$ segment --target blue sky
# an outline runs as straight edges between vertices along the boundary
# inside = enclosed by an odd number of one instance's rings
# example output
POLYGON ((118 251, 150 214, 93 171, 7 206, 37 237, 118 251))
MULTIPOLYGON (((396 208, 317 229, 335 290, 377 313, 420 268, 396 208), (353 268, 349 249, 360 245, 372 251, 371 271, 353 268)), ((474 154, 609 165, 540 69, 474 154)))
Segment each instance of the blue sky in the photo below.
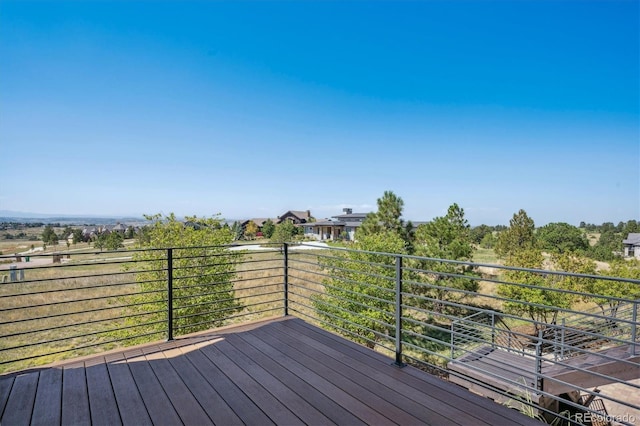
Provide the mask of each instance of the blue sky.
POLYGON ((221 215, 227 218, 272 217, 289 210, 310 210, 319 219, 340 213, 343 206, 369 212, 386 189, 404 198, 406 218, 425 221, 444 214, 452 202, 463 207, 471 224, 506 224, 515 212, 524 208, 539 226, 552 222, 615 222, 640 218, 640 13, 638 1, 491 1, 323 2, 21 1, 1 0, 0 17, 0 210, 69 214, 136 215, 147 213, 221 215))

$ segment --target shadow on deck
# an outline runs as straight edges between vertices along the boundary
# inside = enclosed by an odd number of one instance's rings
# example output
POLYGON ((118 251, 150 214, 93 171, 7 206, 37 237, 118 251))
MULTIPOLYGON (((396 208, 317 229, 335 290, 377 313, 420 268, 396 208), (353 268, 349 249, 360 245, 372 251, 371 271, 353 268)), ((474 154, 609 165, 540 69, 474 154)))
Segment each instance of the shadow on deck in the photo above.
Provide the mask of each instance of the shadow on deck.
POLYGON ((389 358, 292 317, 211 331, 166 342, 130 348, 0 377, 0 424, 107 424, 111 425, 178 424, 196 425, 213 424, 285 425, 302 424, 371 424, 532 425, 540 423, 515 411, 412 367, 397 368, 389 358))

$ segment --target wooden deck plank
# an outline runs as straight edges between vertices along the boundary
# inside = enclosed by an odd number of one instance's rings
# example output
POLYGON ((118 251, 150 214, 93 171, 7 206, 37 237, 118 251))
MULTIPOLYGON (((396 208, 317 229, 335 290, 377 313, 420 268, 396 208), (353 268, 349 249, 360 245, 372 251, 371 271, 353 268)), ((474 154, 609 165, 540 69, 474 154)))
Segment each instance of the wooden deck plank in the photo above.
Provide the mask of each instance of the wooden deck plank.
MULTIPOLYGON (((468 414, 472 414, 477 420, 491 423, 496 421, 496 417, 504 417, 504 423, 517 424, 537 424, 537 422, 513 410, 490 401, 478 395, 473 394, 462 388, 439 378, 414 368, 400 369, 407 374, 402 379, 402 383, 417 389, 423 390, 425 394, 431 395, 438 399, 437 406, 441 409, 446 406, 456 407, 468 414)), ((383 365, 389 363, 390 359, 379 353, 368 349, 355 343, 299 320, 295 319, 291 323, 291 329, 297 331, 302 338, 308 338, 321 342, 325 342, 329 339, 335 342, 334 346, 338 348, 342 357, 359 359, 363 356, 376 359, 383 365)))
MULTIPOLYGON (((349 360, 349 365, 344 364, 338 359, 326 355, 334 351, 329 345, 317 344, 308 345, 311 341, 303 340, 303 336, 295 337, 288 332, 296 333, 290 329, 285 333, 286 327, 274 327, 262 330, 273 338, 281 341, 283 345, 279 350, 295 359, 304 360, 305 366, 309 366, 324 377, 331 377, 332 382, 346 386, 347 391, 394 421, 404 424, 414 424, 418 422, 426 422, 440 424, 466 424, 463 413, 453 407, 446 407, 444 413, 438 408, 417 402, 416 390, 412 388, 410 399, 398 391, 398 381, 386 375, 398 368, 392 365, 390 358, 384 365, 378 365, 374 367, 370 364, 356 365, 357 361, 349 360), (385 376, 382 382, 370 379, 372 377, 381 377, 385 376), (355 386, 346 383, 344 379, 351 381, 355 386)), ((469 415, 467 420, 474 420, 477 424, 477 419, 469 415)), ((428 394, 423 398, 431 398, 428 394)))
POLYGON ((200 351, 190 351, 185 353, 183 349, 183 353, 186 358, 198 371, 202 376, 218 393, 226 403, 243 422, 248 425, 275 425, 267 415, 259 408, 254 403, 233 381, 222 372, 222 370, 200 351))
POLYGON ((126 426, 151 426, 152 422, 128 365, 124 359, 124 355, 120 354, 118 358, 115 357, 107 358, 107 369, 122 422, 126 426))
POLYGON ((26 425, 30 423, 39 377, 39 372, 33 372, 16 376, 5 408, 5 413, 2 419, 2 424, 13 425, 17 426, 26 425))
POLYGON ((1 419, 5 409, 9 396, 12 387, 14 382, 14 376, 9 376, 0 378, 0 419, 1 419))
POLYGON ((111 381, 109 375, 106 364, 101 362, 93 365, 86 365, 86 376, 92 425, 116 426, 121 425, 122 423, 111 381))
POLYGON ((181 420, 149 364, 141 353, 137 354, 133 353, 125 353, 129 356, 127 359, 127 364, 129 368, 143 400, 150 418, 154 425, 175 425, 182 424, 181 420))
POLYGON ((214 424, 225 425, 242 425, 244 424, 240 417, 235 413, 218 393, 214 387, 210 385, 195 367, 186 357, 180 349, 175 349, 166 353, 172 366, 185 383, 188 383, 189 389, 199 403, 205 411, 214 424))
MULTIPOLYGON (((164 391, 184 424, 189 425, 201 425, 214 424, 207 415, 182 379, 166 358, 163 352, 152 352, 145 357, 154 372, 164 391)), ((171 348, 176 347, 172 345, 165 346, 171 348)))
POLYGON ((218 349, 217 344, 204 347, 200 350, 203 353, 227 375, 261 410, 265 412, 270 419, 277 424, 285 424, 289 425, 301 423, 300 419, 293 414, 289 409, 268 392, 248 374, 218 349))
POLYGON ((265 344, 252 334, 246 333, 241 333, 233 336, 232 344, 263 366, 269 371, 275 374, 295 392, 307 401, 311 402, 334 423, 339 424, 348 424, 354 426, 359 425, 364 426, 365 423, 341 406, 338 402, 331 399, 325 394, 307 382, 301 377, 296 375, 275 359, 271 357, 277 349, 265 344))
MULTIPOLYGON (((292 359, 298 360, 308 368, 320 376, 325 378, 345 392, 366 405, 372 413, 378 412, 380 418, 373 423, 378 424, 382 422, 388 423, 413 424, 420 421, 420 419, 398 407, 395 403, 403 403, 398 399, 396 399, 394 393, 387 390, 385 397, 381 397, 380 384, 373 386, 367 380, 366 374, 356 374, 354 370, 341 369, 339 364, 328 360, 322 356, 321 351, 303 345, 301 341, 290 340, 288 335, 278 332, 284 327, 268 327, 261 331, 265 341, 273 345, 278 345, 280 350, 292 359)), ((388 362, 385 366, 378 365, 379 368, 386 367, 392 368, 388 362)), ((372 423, 369 419, 361 419, 368 423, 372 423)), ((367 372, 374 374, 374 368, 367 372)), ((301 339, 306 337, 300 334, 301 339)))
MULTIPOLYGON (((334 423, 321 412, 289 387, 290 385, 287 380, 283 381, 279 377, 272 375, 278 371, 268 371, 252 357, 249 357, 229 341, 238 343, 236 336, 232 335, 215 346, 222 351, 257 382, 262 386, 298 417, 303 422, 307 424, 313 423, 326 425, 334 423)), ((298 379, 295 376, 286 377, 295 383, 298 379)))
POLYGON ((91 418, 86 380, 85 369, 83 364, 72 364, 64 367, 63 372, 62 413, 62 424, 79 425, 91 425, 91 418))
POLYGON ((0 376, 0 424, 120 424, 126 425, 179 424, 269 425, 278 424, 345 424, 359 426, 366 424, 386 425, 399 424, 495 424, 534 425, 538 422, 412 367, 400 368, 393 365, 390 358, 297 319, 288 318, 223 329, 152 344, 62 363, 33 371, 0 376))
POLYGON ((38 425, 47 426, 61 423, 62 391, 62 369, 54 368, 41 370, 39 379, 31 422, 32 425, 40 426, 38 425))

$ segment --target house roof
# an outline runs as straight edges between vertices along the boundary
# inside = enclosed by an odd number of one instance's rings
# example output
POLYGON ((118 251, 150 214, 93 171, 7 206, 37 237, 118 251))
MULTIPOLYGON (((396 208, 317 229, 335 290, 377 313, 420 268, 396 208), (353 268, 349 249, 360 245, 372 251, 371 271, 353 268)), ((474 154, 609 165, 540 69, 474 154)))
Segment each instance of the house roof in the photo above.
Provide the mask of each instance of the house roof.
MULTIPOLYGON (((249 221, 253 221, 258 227, 262 227, 266 221, 267 221, 271 218, 251 218, 253 219, 249 219, 242 222, 242 225, 245 226, 249 221)), ((276 222, 274 219, 270 219, 275 223, 276 222)))
POLYGON ((629 233, 627 239, 623 240, 623 244, 634 245, 640 245, 640 233, 629 233))
POLYGON ((331 217, 341 220, 347 220, 357 218, 364 218, 369 214, 367 213, 353 213, 349 214, 345 214, 333 216, 331 217))

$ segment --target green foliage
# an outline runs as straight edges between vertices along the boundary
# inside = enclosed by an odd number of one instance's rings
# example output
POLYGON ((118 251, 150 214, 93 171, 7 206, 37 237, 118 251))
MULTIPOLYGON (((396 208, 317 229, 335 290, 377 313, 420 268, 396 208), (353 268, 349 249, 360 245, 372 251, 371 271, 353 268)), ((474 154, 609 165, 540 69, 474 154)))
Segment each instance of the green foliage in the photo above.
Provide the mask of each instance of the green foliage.
POLYGON ((104 244, 104 248, 108 250, 116 250, 124 247, 123 240, 124 242, 124 236, 117 232, 111 232, 106 236, 104 244))
POLYGON ((129 226, 126 230, 124 237, 126 239, 133 239, 135 236, 135 229, 132 227, 134 226, 129 226))
MULTIPOLYGON (((536 328, 544 328, 544 323, 549 324, 555 322, 558 312, 556 308, 569 308, 575 299, 573 295, 553 290, 562 288, 564 282, 556 276, 546 276, 540 273, 526 271, 508 270, 503 275, 503 280, 508 282, 527 285, 532 287, 526 287, 510 284, 499 284, 497 292, 500 296, 515 300, 504 302, 504 308, 506 312, 517 315, 526 316, 537 322, 536 328)), ((538 250, 529 249, 515 252, 511 255, 506 263, 510 266, 534 269, 542 269, 544 258, 538 250)))
POLYGON ((481 244, 482 240, 488 235, 492 234, 492 228, 487 225, 484 224, 477 226, 470 229, 470 237, 471 241, 475 244, 481 244))
POLYGON ((144 321, 147 325, 135 328, 135 334, 166 332, 167 288, 168 277, 167 272, 167 250, 155 250, 173 248, 173 262, 174 328, 177 334, 189 333, 223 325, 226 319, 242 307, 234 298, 233 280, 240 254, 219 246, 232 242, 232 231, 221 227, 219 218, 209 218, 187 217, 188 226, 179 221, 172 214, 164 218, 159 215, 145 216, 151 223, 146 229, 144 239, 139 241, 140 247, 150 249, 134 253, 133 259, 136 263, 132 267, 136 268, 135 277, 143 294, 135 296, 135 303, 141 304, 135 308, 144 316, 136 319, 135 324, 144 321))
POLYGON ((493 249, 497 243, 497 238, 492 234, 494 233, 487 233, 489 234, 485 234, 480 243, 480 247, 488 249, 493 249))
POLYGON ((413 246, 413 226, 410 222, 406 223, 401 217, 403 212, 404 202, 400 197, 396 195, 391 191, 385 191, 382 197, 377 200, 378 210, 374 213, 369 213, 361 225, 356 232, 356 239, 369 235, 374 235, 389 231, 394 233, 402 238, 405 243, 405 252, 412 253, 413 246))
POLYGON ((83 233, 81 229, 74 229, 73 232, 73 244, 76 244, 84 241, 84 237, 83 233))
MULTIPOLYGON (((325 291, 323 295, 315 297, 313 303, 323 320, 335 331, 370 347, 394 332, 395 312, 395 258, 391 256, 371 253, 349 251, 347 252, 338 252, 330 258, 320 258, 319 262, 328 276, 324 279, 325 291)), ((353 246, 354 249, 390 253, 402 253, 404 249, 404 242, 397 233, 388 230, 373 234, 360 236, 353 246)))
POLYGON ((298 230, 294 224, 290 220, 286 220, 276 226, 270 241, 276 243, 282 243, 289 242, 293 241, 295 236, 298 234, 298 230))
MULTIPOLYGON (((464 216, 464 210, 455 203, 449 207, 446 217, 437 217, 430 222, 419 226, 416 232, 415 254, 421 256, 432 258, 465 261, 472 261, 474 249, 470 235, 470 228, 464 216)), ((437 312, 441 312, 445 306, 440 301, 458 301, 466 297, 465 293, 456 292, 455 290, 462 290, 476 292, 479 286, 477 281, 464 276, 473 276, 470 266, 425 260, 412 260, 418 268, 432 271, 421 278, 436 286, 426 292, 432 297, 439 301, 433 308, 437 312)), ((420 293, 426 293, 423 289, 420 293)))
POLYGON ((623 238, 621 234, 616 233, 609 227, 604 231, 602 232, 598 241, 595 245, 588 250, 588 254, 591 258, 602 261, 611 261, 617 258, 617 253, 619 254, 622 250, 622 242, 623 238))
POLYGON ((57 245, 58 241, 58 237, 53 229, 52 225, 46 225, 43 231, 42 236, 42 241, 46 244, 57 245))
POLYGON ((559 253, 582 251, 589 249, 589 243, 583 232, 577 228, 566 223, 550 223, 537 230, 536 237, 540 248, 550 252, 559 253))
POLYGON ((495 249, 497 255, 505 259, 513 255, 522 250, 529 250, 535 247, 536 241, 534 232, 535 226, 533 219, 530 218, 525 211, 521 209, 511 218, 509 228, 503 231, 499 234, 495 249))
MULTIPOLYGON (((593 295, 592 299, 602 310, 603 314, 614 318, 616 314, 621 302, 615 300, 607 299, 606 297, 633 299, 640 299, 640 286, 637 284, 625 282, 605 280, 592 280, 587 291, 593 295)), ((617 260, 611 263, 611 269, 605 273, 607 276, 631 279, 640 280, 640 261, 636 260, 617 260)))
POLYGON ((262 230, 263 236, 268 239, 270 239, 273 235, 275 231, 275 225, 271 219, 267 219, 263 225, 262 230))

